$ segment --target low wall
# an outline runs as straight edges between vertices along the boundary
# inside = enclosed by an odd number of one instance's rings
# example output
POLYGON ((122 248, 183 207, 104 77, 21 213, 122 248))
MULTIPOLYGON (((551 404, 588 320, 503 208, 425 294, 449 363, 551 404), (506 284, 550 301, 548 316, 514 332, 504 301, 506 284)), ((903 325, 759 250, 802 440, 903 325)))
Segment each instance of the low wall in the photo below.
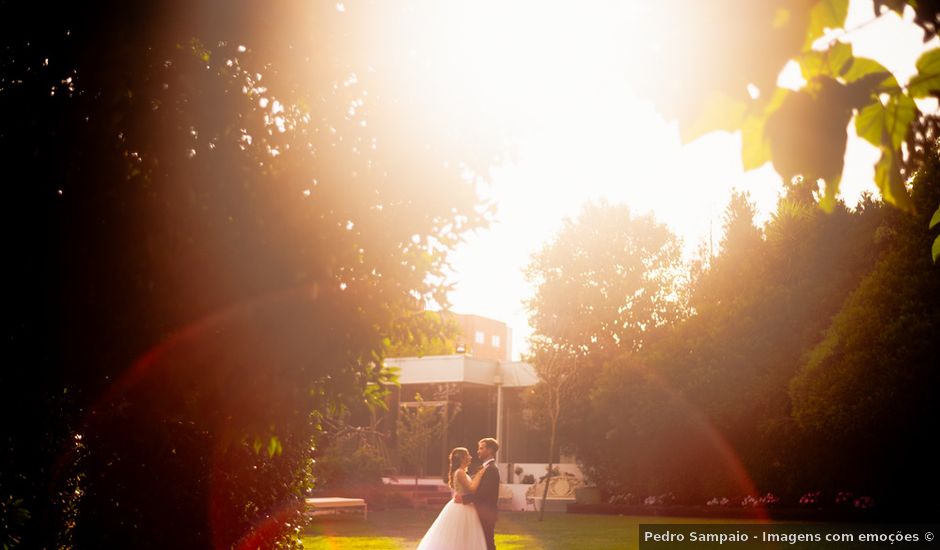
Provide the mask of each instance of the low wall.
MULTIPOLYGON (((523 477, 528 474, 533 475, 534 479, 537 481, 546 474, 547 463, 499 463, 498 466, 502 482, 507 482, 510 478, 508 471, 510 464, 513 469, 520 468, 524 471, 520 474, 513 473, 512 477, 513 483, 520 483, 523 477)), ((570 473, 580 480, 584 478, 583 474, 576 463, 562 463, 553 465, 561 474, 570 473)))
POLYGON ((501 504, 503 510, 524 511, 526 507, 525 493, 531 485, 529 484, 514 483, 512 484, 504 484, 512 490, 513 496, 511 504, 501 504))
MULTIPOLYGON (((389 485, 403 485, 401 486, 415 485, 415 477, 399 476, 397 477, 383 477, 382 480, 384 484, 389 485)), ((418 479, 418 485, 427 485, 442 486, 446 487, 446 483, 439 477, 423 477, 418 479)))
POLYGON ((572 503, 567 506, 567 513, 600 514, 634 516, 690 517, 722 519, 769 519, 781 521, 807 521, 868 522, 877 519, 881 521, 891 518, 880 517, 874 510, 861 509, 821 510, 816 509, 776 507, 766 508, 754 508, 711 506, 655 506, 596 504, 580 504, 572 503))

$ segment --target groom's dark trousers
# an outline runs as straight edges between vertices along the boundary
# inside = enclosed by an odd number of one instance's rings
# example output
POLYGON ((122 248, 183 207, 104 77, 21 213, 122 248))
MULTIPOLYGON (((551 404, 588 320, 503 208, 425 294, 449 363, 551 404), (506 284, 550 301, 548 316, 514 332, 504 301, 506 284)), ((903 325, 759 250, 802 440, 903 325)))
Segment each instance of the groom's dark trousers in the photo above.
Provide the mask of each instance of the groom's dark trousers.
POLYGON ((486 540, 488 550, 495 550, 495 540, 494 540, 500 480, 499 472, 494 460, 486 469, 475 493, 466 495, 461 498, 465 504, 473 503, 480 518, 486 540))

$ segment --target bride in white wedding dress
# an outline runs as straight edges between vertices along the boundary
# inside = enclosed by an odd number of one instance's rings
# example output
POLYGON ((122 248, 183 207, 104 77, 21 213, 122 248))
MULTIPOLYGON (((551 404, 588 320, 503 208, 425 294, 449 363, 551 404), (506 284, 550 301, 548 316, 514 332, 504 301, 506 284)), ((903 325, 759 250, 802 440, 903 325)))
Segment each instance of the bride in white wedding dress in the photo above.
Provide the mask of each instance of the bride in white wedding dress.
MULTIPOLYGON (((474 504, 459 504, 452 499, 444 507, 419 544, 416 550, 486 550, 486 542, 482 526, 474 504)), ((454 494, 466 494, 475 492, 483 471, 483 468, 471 479, 467 472, 471 459, 469 451, 462 447, 457 447, 450 452, 449 484, 454 494)))

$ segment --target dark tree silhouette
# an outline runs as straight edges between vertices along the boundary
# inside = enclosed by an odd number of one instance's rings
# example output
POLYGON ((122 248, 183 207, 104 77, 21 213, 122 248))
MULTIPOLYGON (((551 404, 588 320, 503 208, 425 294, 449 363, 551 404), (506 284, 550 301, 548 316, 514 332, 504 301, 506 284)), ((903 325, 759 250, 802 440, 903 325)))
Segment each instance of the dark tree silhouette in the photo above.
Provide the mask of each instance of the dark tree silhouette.
POLYGON ((465 173, 484 166, 472 153, 456 156, 457 144, 427 122, 403 118, 401 89, 379 85, 395 68, 390 60, 363 58, 370 18, 338 13, 334 6, 291 1, 261 4, 241 2, 108 3, 48 7, 26 3, 16 18, 3 6, 0 58, 0 158, 4 167, 3 242, 8 261, 3 346, 0 494, 3 541, 31 547, 173 547, 269 546, 297 541, 298 505, 310 469, 319 413, 349 400, 378 399, 377 383, 388 380, 380 361, 388 340, 403 341, 420 329, 425 299, 447 303, 441 276, 447 250, 486 219, 465 173))

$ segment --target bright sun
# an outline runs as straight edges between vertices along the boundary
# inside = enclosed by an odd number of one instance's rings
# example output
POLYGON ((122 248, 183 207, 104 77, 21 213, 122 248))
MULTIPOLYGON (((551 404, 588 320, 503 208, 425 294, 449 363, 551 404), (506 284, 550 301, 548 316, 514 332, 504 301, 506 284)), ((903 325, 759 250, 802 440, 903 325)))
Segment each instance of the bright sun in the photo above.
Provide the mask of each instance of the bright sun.
MULTIPOLYGON (((565 217, 575 216, 585 201, 601 199, 630 205, 636 213, 651 212, 684 240, 689 256, 699 247, 716 246, 721 236, 721 217, 732 188, 749 191, 759 210, 759 221, 766 219, 776 202, 780 181, 769 165, 746 174, 741 169, 739 136, 719 132, 681 146, 677 130, 634 92, 645 80, 665 77, 643 61, 647 50, 669 47, 656 27, 662 19, 652 2, 539 3, 535 2, 418 2, 398 21, 381 23, 382 36, 375 38, 379 47, 396 51, 402 60, 396 84, 409 90, 416 113, 467 137, 467 148, 475 147, 473 125, 500 127, 512 149, 512 159, 496 167, 481 194, 498 205, 497 221, 490 230, 475 235, 453 255, 453 309, 504 320, 514 329, 513 350, 518 357, 530 332, 522 300, 532 294, 520 274, 531 253, 552 237, 565 217)), ((867 40, 884 53, 886 39, 897 45, 899 59, 912 59, 911 52, 923 48, 918 33, 892 15, 867 28, 853 43, 862 54, 867 40)), ((878 153, 858 140, 849 140, 847 164, 862 171, 843 175, 843 194, 851 204, 863 189, 872 189, 870 169, 878 153)), ((871 18, 871 3, 855 1, 845 27, 871 18)), ((901 75, 908 71, 884 58, 884 64, 901 75)))

